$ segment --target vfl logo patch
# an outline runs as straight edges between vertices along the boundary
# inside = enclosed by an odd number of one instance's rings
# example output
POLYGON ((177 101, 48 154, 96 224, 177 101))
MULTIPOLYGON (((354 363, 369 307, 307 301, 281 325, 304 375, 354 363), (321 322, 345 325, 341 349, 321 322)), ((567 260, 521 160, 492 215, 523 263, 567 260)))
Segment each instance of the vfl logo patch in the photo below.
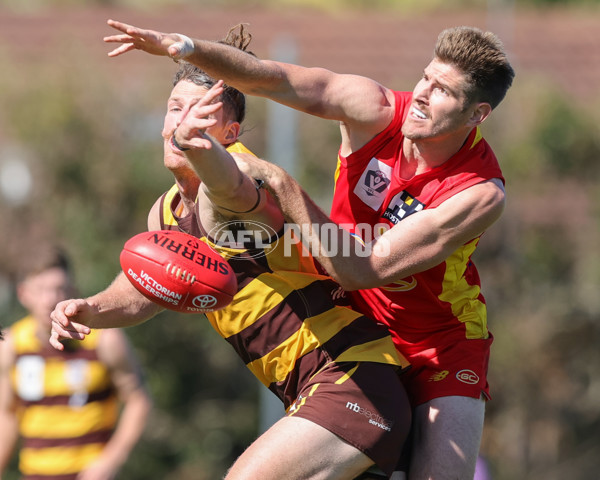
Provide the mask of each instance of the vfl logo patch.
POLYGON ((363 172, 354 190, 354 194, 358 196, 363 202, 374 210, 378 210, 381 206, 385 198, 389 188, 392 171, 392 167, 374 158, 372 158, 367 167, 363 172))
POLYGON ((393 197, 382 216, 384 218, 390 221, 391 223, 396 224, 404 218, 425 208, 425 205, 415 198, 406 192, 402 191, 393 197))

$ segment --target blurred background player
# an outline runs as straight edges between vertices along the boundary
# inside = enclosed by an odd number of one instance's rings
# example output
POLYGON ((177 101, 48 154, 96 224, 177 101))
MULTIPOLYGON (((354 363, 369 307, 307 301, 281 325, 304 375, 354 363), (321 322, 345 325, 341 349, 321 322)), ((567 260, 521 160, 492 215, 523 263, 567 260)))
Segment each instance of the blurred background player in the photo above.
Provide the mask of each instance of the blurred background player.
POLYGON ((64 340, 64 351, 55 350, 48 342, 51 328, 50 314, 57 303, 75 294, 69 261, 65 253, 58 248, 47 246, 28 251, 23 257, 17 281, 17 298, 28 314, 5 330, 5 340, 0 343, 0 475, 5 472, 20 437, 19 468, 23 479, 50 480, 109 480, 115 478, 142 434, 151 408, 151 400, 144 386, 139 367, 124 333, 117 329, 92 332, 83 342, 64 340))

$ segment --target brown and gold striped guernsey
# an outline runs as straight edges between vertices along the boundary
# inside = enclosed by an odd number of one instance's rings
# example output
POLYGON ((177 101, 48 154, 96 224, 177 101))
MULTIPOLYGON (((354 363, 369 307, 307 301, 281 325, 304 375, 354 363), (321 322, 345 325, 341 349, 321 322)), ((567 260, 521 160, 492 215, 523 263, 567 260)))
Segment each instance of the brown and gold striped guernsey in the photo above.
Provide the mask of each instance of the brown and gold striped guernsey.
POLYGON ((109 373, 103 364, 98 360, 95 349, 100 332, 93 331, 84 341, 69 343, 64 352, 60 352, 51 347, 48 342, 42 343, 36 335, 37 321, 31 317, 26 317, 10 327, 14 339, 16 358, 11 373, 13 387, 19 399, 19 427, 23 442, 18 464, 25 480, 62 480, 75 479, 77 473, 98 456, 111 435, 118 417, 118 403, 111 385, 109 373))
MULTIPOLYGON (((197 222, 198 214, 193 212, 185 218, 176 216, 173 210, 179 202, 178 191, 175 185, 161 199, 161 228, 167 230, 180 230, 195 235, 211 245, 227 259, 238 277, 238 292, 229 306, 219 311, 205 314, 215 330, 230 343, 254 375, 283 401, 286 409, 294 402, 302 385, 325 365, 330 362, 360 361, 383 363, 405 367, 409 364, 397 353, 387 329, 350 308, 348 299, 341 287, 330 278, 319 273, 314 260, 299 241, 288 242, 279 234, 257 246, 245 243, 243 248, 229 248, 215 243, 197 222)), ((234 145, 235 151, 247 151, 239 143, 234 145)))

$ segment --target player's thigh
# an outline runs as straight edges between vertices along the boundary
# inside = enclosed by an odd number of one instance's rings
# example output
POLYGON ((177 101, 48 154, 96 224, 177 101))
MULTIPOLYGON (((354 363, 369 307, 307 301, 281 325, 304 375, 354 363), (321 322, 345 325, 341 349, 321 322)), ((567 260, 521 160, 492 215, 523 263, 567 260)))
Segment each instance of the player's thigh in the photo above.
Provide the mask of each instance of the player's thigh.
POLYGON ((276 480, 310 479, 315 480, 352 479, 372 465, 373 461, 363 453, 326 429, 306 419, 293 417, 283 417, 262 435, 238 458, 226 476, 227 480, 245 480, 249 479, 276 480))
POLYGON ((417 407, 413 412, 414 430, 413 447, 410 464, 409 480, 429 480, 462 479, 473 478, 476 460, 479 450, 485 413, 485 400, 458 396, 449 396, 437 398, 417 407))

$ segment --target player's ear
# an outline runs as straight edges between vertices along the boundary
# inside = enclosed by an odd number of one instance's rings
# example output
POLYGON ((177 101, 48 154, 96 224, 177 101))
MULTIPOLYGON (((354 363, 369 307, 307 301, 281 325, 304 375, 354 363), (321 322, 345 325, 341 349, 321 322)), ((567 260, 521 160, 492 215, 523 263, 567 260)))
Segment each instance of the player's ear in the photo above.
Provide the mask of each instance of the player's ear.
POLYGON ((471 115, 467 123, 468 126, 472 127, 480 125, 490 114, 492 110, 491 104, 483 102, 475 105, 471 115))
POLYGON ((236 142, 240 134, 241 126, 239 122, 233 121, 229 121, 226 127, 224 140, 226 144, 230 144, 236 142))

